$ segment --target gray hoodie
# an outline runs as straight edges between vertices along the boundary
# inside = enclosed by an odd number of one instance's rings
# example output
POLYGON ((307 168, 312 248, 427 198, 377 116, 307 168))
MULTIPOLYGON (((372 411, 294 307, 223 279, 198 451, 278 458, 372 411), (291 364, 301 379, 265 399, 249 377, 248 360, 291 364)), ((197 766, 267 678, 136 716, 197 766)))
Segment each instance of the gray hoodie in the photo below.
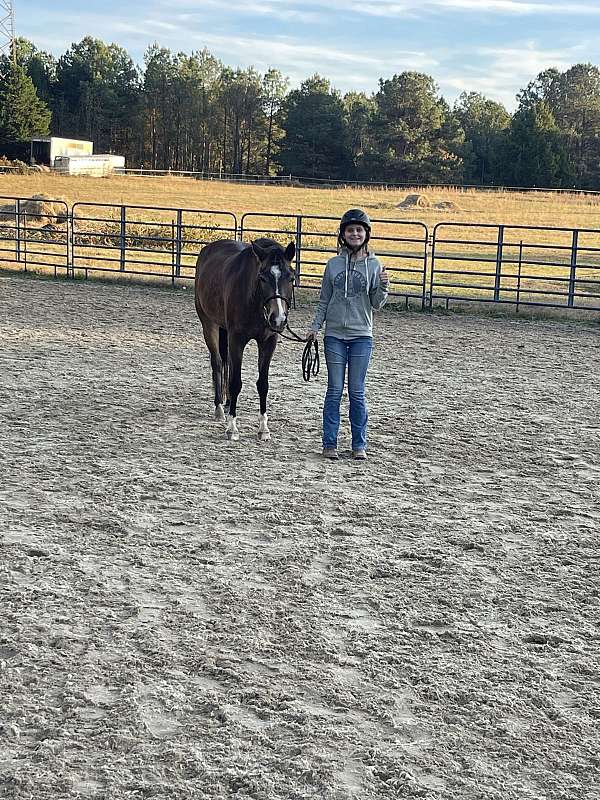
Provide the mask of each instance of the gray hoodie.
POLYGON ((312 331, 319 331, 323 323, 326 323, 325 334, 342 339, 350 339, 363 336, 372 336, 372 310, 381 308, 386 301, 389 291, 380 284, 381 265, 376 256, 370 253, 352 262, 350 251, 343 247, 340 253, 329 260, 325 268, 318 305, 311 327, 312 331))

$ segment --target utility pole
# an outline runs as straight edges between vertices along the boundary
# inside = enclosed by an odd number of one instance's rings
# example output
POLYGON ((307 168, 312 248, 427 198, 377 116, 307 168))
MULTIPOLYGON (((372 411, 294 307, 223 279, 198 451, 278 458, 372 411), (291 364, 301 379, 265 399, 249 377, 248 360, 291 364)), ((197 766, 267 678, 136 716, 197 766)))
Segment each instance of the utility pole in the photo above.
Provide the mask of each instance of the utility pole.
POLYGON ((12 0, 0 0, 0 53, 10 58, 16 66, 16 48, 15 37, 14 10, 12 0))

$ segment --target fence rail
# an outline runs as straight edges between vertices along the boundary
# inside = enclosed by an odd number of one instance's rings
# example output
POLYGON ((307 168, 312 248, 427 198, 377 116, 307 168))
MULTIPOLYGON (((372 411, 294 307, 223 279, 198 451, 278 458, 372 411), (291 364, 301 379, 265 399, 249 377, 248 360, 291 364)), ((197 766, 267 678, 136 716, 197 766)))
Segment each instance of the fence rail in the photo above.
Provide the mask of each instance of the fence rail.
POLYGON ((379 188, 384 189, 409 188, 425 191, 435 189, 470 190, 501 192, 574 194, 596 196, 600 195, 600 191, 596 190, 580 189, 574 186, 561 188, 537 186, 525 187, 502 185, 454 183, 428 183, 415 181, 393 182, 303 176, 291 175, 272 175, 222 172, 199 170, 159 169, 140 167, 136 168, 115 168, 115 174, 142 177, 188 177, 193 179, 242 183, 267 184, 301 186, 312 188, 379 188))
POLYGON ((68 273, 70 261, 69 223, 71 213, 66 203, 60 200, 49 200, 41 201, 35 198, 22 198, 11 196, 0 196, 0 264, 7 263, 16 264, 24 272, 41 267, 53 270, 55 277, 63 270, 68 273))
POLYGON ((542 306, 593 311, 600 311, 600 230, 538 226, 444 223, 436 224, 433 230, 429 298, 430 305, 439 300, 444 302, 471 301, 514 305, 517 310, 521 306, 542 306))
POLYGON ((237 238, 238 230, 237 218, 234 213, 201 209, 185 209, 169 207, 153 207, 81 202, 74 204, 71 217, 71 242, 72 260, 71 267, 73 274, 83 271, 86 277, 90 271, 132 273, 139 275, 176 279, 193 278, 196 258, 199 251, 205 244, 220 238, 237 238))
MULTIPOLYGON (((50 270, 56 275, 88 277, 90 273, 132 275, 168 279, 173 283, 193 279, 197 255, 203 245, 220 238, 250 239, 265 235, 284 243, 291 240, 296 246, 297 286, 318 289, 327 259, 337 252, 338 221, 335 217, 248 211, 238 220, 234 213, 217 210, 79 202, 69 208, 66 202, 0 195, 0 264, 19 270, 50 270)), ((390 274, 392 295, 422 308, 471 302, 511 305, 518 310, 522 306, 544 306, 568 310, 600 311, 600 229, 442 222, 430 229, 420 221, 373 219, 372 247, 390 274)))
MULTIPOLYGON (((247 212, 240 219, 240 239, 246 235, 250 238, 257 235, 273 237, 288 237, 294 240, 296 247, 296 269, 298 286, 318 289, 328 259, 337 252, 337 239, 340 221, 337 217, 310 215, 297 215, 260 212, 247 212)), ((372 219, 375 232, 371 240, 374 251, 385 264, 390 274, 391 293, 404 299, 407 305, 411 297, 424 304, 427 267, 427 253, 428 231, 424 223, 383 219, 372 219)))

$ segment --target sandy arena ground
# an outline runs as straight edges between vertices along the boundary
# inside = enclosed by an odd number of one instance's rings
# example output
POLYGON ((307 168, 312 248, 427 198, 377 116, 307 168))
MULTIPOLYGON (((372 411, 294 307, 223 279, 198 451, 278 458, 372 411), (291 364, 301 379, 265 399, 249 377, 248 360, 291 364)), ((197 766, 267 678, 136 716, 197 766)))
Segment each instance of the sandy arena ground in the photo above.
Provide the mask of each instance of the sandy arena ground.
MULTIPOLYGON (((377 348, 370 374, 370 461, 352 463, 344 426, 344 459, 325 464, 319 456, 320 406, 325 389, 325 367, 316 382, 302 384, 299 345, 283 344, 273 362, 270 402, 271 443, 256 441, 255 348, 247 352, 238 444, 225 441, 222 427, 213 422, 209 370, 190 291, 0 277, 0 530, 0 795, 8 800, 63 798, 222 798, 280 800, 417 797, 456 800, 591 800, 600 796, 600 631, 599 627, 600 417, 598 325, 387 312, 378 317, 377 348)), ((293 313, 293 326, 304 331, 311 309, 307 305, 293 313)))

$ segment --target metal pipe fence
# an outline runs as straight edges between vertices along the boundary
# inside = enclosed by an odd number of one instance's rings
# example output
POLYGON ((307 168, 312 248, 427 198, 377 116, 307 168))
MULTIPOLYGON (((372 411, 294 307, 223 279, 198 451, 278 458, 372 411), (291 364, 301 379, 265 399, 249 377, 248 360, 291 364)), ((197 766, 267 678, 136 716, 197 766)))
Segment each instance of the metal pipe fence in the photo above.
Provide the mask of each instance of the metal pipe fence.
POLYGON ((202 209, 189 209, 81 202, 73 205, 71 220, 71 274, 84 274, 86 278, 90 272, 117 272, 171 279, 173 283, 178 279, 193 278, 196 258, 201 248, 209 242, 224 238, 237 238, 238 230, 237 219, 234 213, 202 209))
MULTIPOLYGON (((0 265, 24 271, 39 270, 69 277, 87 277, 93 273, 129 275, 179 282, 193 280, 197 255, 204 244, 223 238, 249 239, 265 236, 296 244, 297 286, 318 289, 327 260, 337 252, 337 217, 247 211, 239 221, 234 213, 217 210, 80 202, 69 208, 66 202, 0 195, 0 265)), ((410 305, 430 309, 438 305, 474 302, 513 306, 517 311, 523 306, 542 306, 578 311, 600 311, 600 229, 443 222, 431 229, 419 221, 373 219, 372 248, 390 273, 392 295, 410 305)))
POLYGON ((70 212, 68 206, 64 201, 32 198, 22 198, 11 196, 0 196, 0 265, 4 263, 16 264, 21 270, 25 272, 39 268, 51 269, 56 277, 62 270, 68 275, 70 259, 69 226, 70 212))
POLYGON ((517 309, 523 305, 595 311, 600 310, 600 230, 541 226, 474 224, 446 222, 436 224, 433 231, 429 293, 429 307, 440 301, 448 306, 453 302, 479 302, 514 305, 517 309))

